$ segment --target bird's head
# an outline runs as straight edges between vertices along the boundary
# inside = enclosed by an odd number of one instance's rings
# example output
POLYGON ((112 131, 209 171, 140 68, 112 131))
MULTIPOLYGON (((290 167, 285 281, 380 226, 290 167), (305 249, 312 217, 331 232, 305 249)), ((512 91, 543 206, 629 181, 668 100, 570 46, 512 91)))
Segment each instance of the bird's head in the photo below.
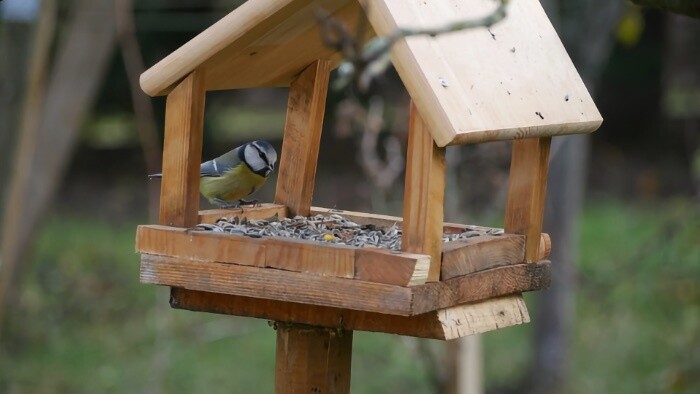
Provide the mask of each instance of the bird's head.
POLYGON ((269 142, 261 140, 249 142, 244 148, 243 158, 248 167, 257 174, 264 177, 268 177, 274 169, 277 159, 277 153, 269 142))

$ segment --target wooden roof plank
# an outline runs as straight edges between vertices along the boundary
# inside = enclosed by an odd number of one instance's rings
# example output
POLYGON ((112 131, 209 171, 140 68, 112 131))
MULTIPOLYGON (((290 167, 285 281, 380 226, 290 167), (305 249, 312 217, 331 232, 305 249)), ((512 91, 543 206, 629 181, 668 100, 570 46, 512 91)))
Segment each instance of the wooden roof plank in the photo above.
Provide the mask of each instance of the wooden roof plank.
MULTIPOLYGON (((591 132, 599 126, 602 119, 589 94, 538 0, 513 0, 509 6, 506 19, 489 29, 479 28, 441 35, 435 38, 418 36, 401 40, 393 48, 392 61, 420 112, 426 119, 438 146, 531 137, 591 132)), ((430 27, 441 26, 451 21, 474 18, 488 14, 496 7, 496 2, 489 0, 449 0, 439 1, 399 0, 384 0, 370 3, 365 9, 375 31, 380 35, 388 35, 400 27, 430 27)))

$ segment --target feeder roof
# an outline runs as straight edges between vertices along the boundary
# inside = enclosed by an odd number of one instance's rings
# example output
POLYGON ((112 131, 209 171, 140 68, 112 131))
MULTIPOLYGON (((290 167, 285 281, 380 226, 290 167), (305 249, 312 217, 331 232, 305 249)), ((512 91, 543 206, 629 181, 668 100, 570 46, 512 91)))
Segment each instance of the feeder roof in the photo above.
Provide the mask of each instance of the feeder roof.
MULTIPOLYGON (((602 118, 538 0, 510 0, 507 18, 489 29, 480 28, 441 35, 435 38, 419 36, 402 39, 392 48, 392 62, 438 146, 591 132, 600 126, 602 118)), ((373 34, 388 35, 398 27, 434 27, 458 20, 483 16, 495 9, 496 2, 489 0, 370 0, 362 9, 357 0, 249 0, 149 69, 141 75, 141 87, 148 94, 154 96, 167 94, 180 80, 195 69, 205 69, 206 90, 289 86, 292 80, 315 59, 329 59, 337 65, 342 56, 322 43, 315 12, 323 8, 351 29, 357 26, 357 17, 365 11, 373 34)))

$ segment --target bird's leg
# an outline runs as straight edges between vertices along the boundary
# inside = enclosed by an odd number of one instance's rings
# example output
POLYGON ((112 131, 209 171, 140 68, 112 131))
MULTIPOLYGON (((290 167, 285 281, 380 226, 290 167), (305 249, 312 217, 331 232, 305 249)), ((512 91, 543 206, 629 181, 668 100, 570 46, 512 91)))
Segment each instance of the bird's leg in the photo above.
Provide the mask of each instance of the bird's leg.
POLYGON ((240 204, 241 205, 239 201, 229 202, 226 201, 218 198, 215 198, 211 201, 218 205, 219 208, 221 209, 236 208, 240 208, 240 204))
POLYGON ((254 207, 260 207, 261 205, 258 199, 248 200, 240 199, 238 203, 239 203, 239 206, 246 205, 251 205, 254 207))

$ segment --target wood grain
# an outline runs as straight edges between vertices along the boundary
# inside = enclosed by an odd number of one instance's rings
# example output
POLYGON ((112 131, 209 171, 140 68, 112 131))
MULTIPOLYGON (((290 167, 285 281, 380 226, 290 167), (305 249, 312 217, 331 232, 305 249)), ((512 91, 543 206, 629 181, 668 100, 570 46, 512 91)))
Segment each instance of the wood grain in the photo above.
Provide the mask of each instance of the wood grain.
POLYGON ((331 67, 330 62, 323 60, 317 60, 307 67, 291 85, 289 95, 281 156, 275 198, 275 203, 287 206, 290 216, 300 215, 309 216, 315 179, 319 148, 324 116, 329 74, 331 67))
POLYGON ((460 305, 415 316, 400 316, 295 303, 197 291, 186 291, 176 288, 172 290, 177 297, 171 299, 171 307, 178 309, 259 318, 281 322, 303 324, 322 327, 387 333, 433 339, 447 340, 529 322, 529 315, 521 295, 505 296, 470 304, 460 305))
MULTIPOLYGON (((479 28, 441 35, 437 37, 417 36, 399 41, 392 49, 392 61, 408 92, 426 121, 438 146, 567 134, 592 132, 600 126, 602 119, 593 101, 538 0, 520 0, 509 3, 507 18, 489 29, 479 28)), ((364 4, 370 22, 378 35, 389 35, 401 26, 428 27, 442 26, 451 21, 470 19, 487 15, 497 6, 492 0, 455 0, 433 1, 411 0, 382 0, 364 4)))
POLYGON ((332 60, 333 67, 339 63, 341 55, 323 44, 315 14, 317 10, 322 9, 328 12, 336 19, 349 26, 355 27, 361 11, 356 0, 255 0, 246 2, 186 43, 143 73, 140 80, 142 90, 152 96, 166 94, 182 78, 196 68, 204 68, 211 77, 207 79, 206 90, 288 86, 311 62, 319 59, 332 60))
POLYGON ((275 374, 275 394, 323 393, 350 393, 350 388, 353 331, 323 328, 281 323, 276 323, 277 332, 275 374))
POLYGON ((526 262, 538 261, 540 241, 544 212, 549 154, 551 137, 520 140, 513 142, 505 218, 505 229, 506 233, 522 234, 526 236, 525 257, 526 262))
POLYGON ((268 269, 221 263, 195 261, 171 257, 142 254, 141 259, 141 282, 211 292, 272 299, 325 306, 403 315, 411 314, 411 292, 410 288, 316 275, 312 275, 275 269, 268 269))
POLYGON ((413 104, 411 104, 403 208, 403 222, 402 251, 431 255, 431 264, 428 275, 428 281, 440 281, 440 269, 442 242, 442 234, 444 215, 443 211, 445 184, 445 149, 437 147, 433 141, 427 126, 413 104))
POLYGON ((417 254, 403 253, 393 253, 384 249, 374 248, 361 248, 356 250, 355 257, 355 279, 373 282, 402 286, 411 286, 426 283, 430 264, 430 256, 417 254))
POLYGON ((355 249, 351 247, 342 245, 322 245, 316 242, 299 240, 292 241, 285 239, 271 238, 264 241, 266 246, 265 261, 265 267, 281 269, 304 273, 347 278, 354 278, 355 249))
POLYGON ((209 292, 293 302, 323 306, 405 316, 417 315, 466 303, 480 301, 501 296, 546 288, 550 280, 550 262, 504 266, 451 279, 444 282, 435 282, 409 287, 404 287, 294 272, 221 263, 204 262, 172 257, 143 254, 141 258, 141 282, 209 292))
POLYGON ((212 224, 221 218, 226 218, 230 220, 234 218, 240 219, 245 218, 249 220, 257 220, 266 219, 274 217, 283 218, 287 217, 287 210, 284 205, 278 204, 263 203, 259 206, 255 206, 227 209, 219 209, 203 210, 199 211, 199 216, 198 223, 208 223, 212 224))
MULTIPOLYGON (((525 237, 521 235, 505 234, 498 236, 480 236, 461 241, 455 241, 444 244, 442 256, 441 277, 444 280, 505 265, 517 264, 524 261, 525 245, 525 237)), ((542 233, 540 240, 539 254, 536 261, 546 260, 551 250, 549 235, 542 233)))
POLYGON ((195 70, 181 81, 173 91, 167 96, 165 115, 165 129, 163 153, 163 161, 160 203, 160 217, 159 222, 164 225, 183 227, 190 227, 196 225, 198 217, 200 165, 203 134, 203 122, 205 99, 204 82, 205 74, 199 70, 195 70))
POLYGON ((508 234, 498 236, 479 236, 460 241, 456 241, 445 244, 442 254, 441 277, 444 280, 491 268, 522 262, 524 257, 524 236, 508 234))
POLYGON ((478 272, 468 275, 454 278, 439 282, 429 283, 411 288, 414 295, 413 313, 418 314, 437 309, 441 309, 460 304, 494 298, 500 296, 548 288, 551 281, 551 270, 549 261, 541 261, 536 263, 504 266, 478 272))
POLYGON ((277 237, 252 238, 240 235, 207 231, 199 231, 155 225, 142 225, 137 228, 136 245, 136 252, 154 255, 168 256, 196 261, 229 263, 240 265, 280 269, 290 271, 343 278, 355 278, 363 281, 403 286, 409 286, 426 283, 430 257, 425 255, 406 253, 391 253, 385 250, 376 248, 355 248, 350 246, 318 243, 310 241, 277 237))
POLYGON ((200 261, 213 261, 260 267, 265 266, 266 246, 265 240, 220 233, 196 231, 156 225, 142 225, 137 227, 136 242, 136 249, 138 253, 170 256, 178 258, 200 261))

